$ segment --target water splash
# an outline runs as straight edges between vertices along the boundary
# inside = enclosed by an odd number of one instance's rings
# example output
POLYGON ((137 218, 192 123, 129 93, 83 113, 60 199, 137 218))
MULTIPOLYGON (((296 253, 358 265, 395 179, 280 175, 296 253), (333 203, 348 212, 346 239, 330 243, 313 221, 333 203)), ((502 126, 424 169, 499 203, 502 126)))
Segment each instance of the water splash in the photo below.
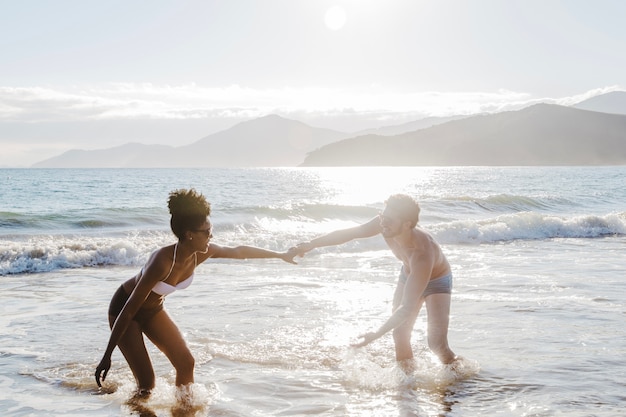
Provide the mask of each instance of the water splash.
POLYGON ((349 349, 343 356, 341 366, 347 383, 363 389, 374 391, 381 391, 403 387, 415 390, 434 390, 438 391, 456 383, 471 378, 480 372, 480 366, 477 361, 461 357, 451 364, 443 366, 430 352, 422 351, 414 359, 401 362, 385 363, 378 363, 378 359, 363 349, 349 349))
POLYGON ((122 395, 126 399, 121 407, 133 415, 138 415, 147 417, 156 416, 189 417, 199 417, 208 416, 210 407, 215 401, 219 395, 219 389, 214 385, 207 386, 197 383, 180 386, 173 385, 162 378, 158 378, 155 387, 149 395, 134 395, 134 383, 125 385, 122 389, 118 390, 118 398, 122 395))

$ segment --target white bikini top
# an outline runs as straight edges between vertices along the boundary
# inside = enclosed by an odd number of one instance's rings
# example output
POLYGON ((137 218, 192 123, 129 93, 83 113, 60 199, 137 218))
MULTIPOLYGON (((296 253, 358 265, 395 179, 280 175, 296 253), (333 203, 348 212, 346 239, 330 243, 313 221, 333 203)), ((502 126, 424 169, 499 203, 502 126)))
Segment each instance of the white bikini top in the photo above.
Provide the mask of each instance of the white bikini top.
MULTIPOLYGON (((174 250, 173 262, 169 272, 162 282, 160 281, 156 283, 152 290, 155 293, 163 296, 171 294, 177 290, 181 290, 186 288, 190 286, 192 282, 194 277, 194 273, 184 280, 180 282, 175 286, 164 282, 170 275, 174 267, 175 262, 176 258, 177 247, 178 243, 176 243, 174 250)), ((194 261, 194 267, 197 266, 197 253, 194 253, 195 260, 194 261)))

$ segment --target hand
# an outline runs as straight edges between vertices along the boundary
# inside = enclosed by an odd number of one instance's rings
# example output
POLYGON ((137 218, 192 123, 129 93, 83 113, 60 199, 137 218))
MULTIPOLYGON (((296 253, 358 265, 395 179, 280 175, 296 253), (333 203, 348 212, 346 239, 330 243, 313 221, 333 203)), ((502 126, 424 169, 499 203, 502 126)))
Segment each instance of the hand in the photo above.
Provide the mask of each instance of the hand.
POLYGON ((351 344, 352 347, 359 348, 367 345, 378 338, 379 336, 374 332, 369 332, 359 336, 359 338, 365 339, 361 342, 355 344, 351 344))
POLYGON ((98 387, 102 387, 101 380, 104 382, 111 366, 111 361, 110 357, 108 357, 104 356, 97 368, 96 369, 95 373, 95 377, 98 387))
POLYGON ((299 253, 294 246, 288 250, 288 251, 281 254, 281 259, 282 259, 286 262, 293 264, 297 264, 298 263, 294 261, 295 256, 299 255, 299 253))
POLYGON ((303 242, 301 243, 300 243, 294 247, 290 248, 290 251, 294 250, 298 256, 303 257, 305 253, 310 251, 315 248, 309 243, 311 242, 303 242))

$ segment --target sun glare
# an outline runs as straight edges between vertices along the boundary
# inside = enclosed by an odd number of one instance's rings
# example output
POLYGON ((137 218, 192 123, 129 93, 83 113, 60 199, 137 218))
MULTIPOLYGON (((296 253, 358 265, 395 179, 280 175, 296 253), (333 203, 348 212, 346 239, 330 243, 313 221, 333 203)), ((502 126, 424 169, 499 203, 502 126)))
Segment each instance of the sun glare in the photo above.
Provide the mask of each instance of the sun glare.
POLYGON ((345 10, 340 6, 335 5, 330 8, 326 11, 325 18, 324 18, 326 26, 331 30, 338 30, 342 28, 346 23, 347 17, 345 10))
POLYGON ((351 205, 358 206, 369 205, 376 202, 381 203, 390 195, 396 193, 414 194, 416 185, 427 178, 427 172, 405 167, 350 167, 346 168, 340 167, 329 167, 314 170, 318 176, 318 183, 333 204, 351 205))

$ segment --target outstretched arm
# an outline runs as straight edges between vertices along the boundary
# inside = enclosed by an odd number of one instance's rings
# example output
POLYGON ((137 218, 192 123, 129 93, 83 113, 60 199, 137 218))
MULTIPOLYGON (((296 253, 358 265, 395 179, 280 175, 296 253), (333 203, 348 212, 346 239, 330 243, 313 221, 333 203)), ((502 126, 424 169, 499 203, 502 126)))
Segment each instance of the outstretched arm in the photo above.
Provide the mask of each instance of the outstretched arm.
POLYGON ((278 252, 252 246, 243 245, 235 247, 224 247, 211 243, 208 250, 205 254, 199 254, 199 262, 202 262, 209 258, 251 259, 256 259, 277 258, 289 263, 296 264, 296 263, 293 259, 299 253, 293 248, 285 252, 278 252))
POLYGON ((334 246, 343 244, 355 239, 365 238, 374 236, 382 232, 379 219, 376 217, 366 223, 350 228, 336 230, 325 235, 316 238, 310 241, 301 243, 296 246, 297 253, 301 255, 316 248, 328 246, 334 246))
POLYGON ((411 272, 407 278, 402 301, 400 305, 394 312, 390 318, 376 331, 363 334, 359 337, 365 339, 361 342, 351 346, 355 347, 362 347, 381 337, 388 332, 400 326, 410 317, 418 313, 420 306, 420 300, 429 281, 433 264, 433 257, 429 254, 422 254, 420 255, 413 255, 410 259, 410 268, 411 272))

